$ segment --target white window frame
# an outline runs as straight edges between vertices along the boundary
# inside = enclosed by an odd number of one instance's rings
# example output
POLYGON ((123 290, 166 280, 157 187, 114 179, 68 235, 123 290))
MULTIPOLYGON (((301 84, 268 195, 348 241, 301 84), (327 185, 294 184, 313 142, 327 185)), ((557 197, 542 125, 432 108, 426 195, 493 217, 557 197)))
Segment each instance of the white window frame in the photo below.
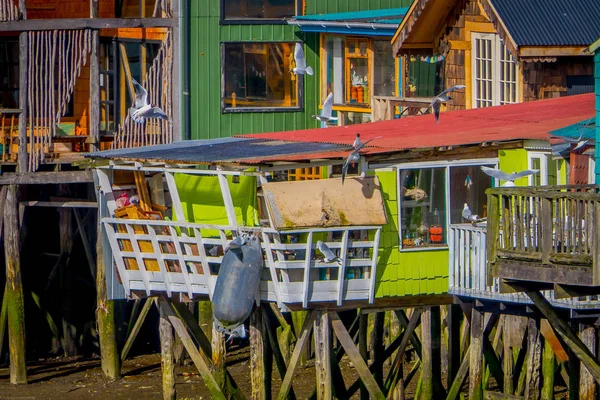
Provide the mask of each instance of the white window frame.
MULTIPOLYGON (((401 171, 406 170, 433 168, 445 168, 445 204, 446 208, 450 208, 450 167, 454 167, 480 165, 492 166, 498 168, 499 158, 483 158, 481 159, 456 160, 446 161, 424 162, 405 163, 394 166, 396 171, 398 222, 399 248, 401 252, 425 251, 448 250, 448 243, 439 246, 425 247, 403 248, 402 239, 402 229, 401 184, 400 179, 401 171)), ((445 233, 448 229, 450 224, 450 212, 445 209, 445 233)), ((493 185, 497 185, 496 179, 493 185)))
MULTIPOLYGON (((552 154, 547 152, 533 151, 528 151, 528 168, 533 170, 533 159, 540 159, 540 186, 548 185, 548 161, 549 157, 552 157, 552 154)), ((557 160, 557 168, 556 172, 557 180, 557 185, 562 185, 566 184, 562 181, 562 176, 561 171, 559 167, 560 165, 559 160, 557 160)), ((533 187, 533 182, 534 176, 530 175, 528 178, 528 185, 533 187)))
MULTIPOLYGON (((485 101, 491 101, 492 106, 503 104, 509 104, 514 102, 500 99, 500 88, 501 90, 500 73, 501 66, 500 57, 505 47, 503 42, 497 34, 489 33, 472 32, 471 35, 471 89, 472 93, 471 108, 478 108, 477 101, 477 80, 476 73, 477 69, 476 48, 477 39, 482 40, 491 40, 492 44, 491 78, 492 82, 492 94, 491 99, 485 101)), ((515 82, 516 90, 514 103, 520 102, 521 84, 521 72, 518 64, 515 64, 515 82)))

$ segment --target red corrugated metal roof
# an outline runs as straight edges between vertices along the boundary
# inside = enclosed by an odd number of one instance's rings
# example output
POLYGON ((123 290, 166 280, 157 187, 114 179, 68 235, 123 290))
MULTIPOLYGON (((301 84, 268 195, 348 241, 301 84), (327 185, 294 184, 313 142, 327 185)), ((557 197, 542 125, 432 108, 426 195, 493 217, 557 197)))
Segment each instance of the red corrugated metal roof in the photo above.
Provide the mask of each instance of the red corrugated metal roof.
MULTIPOLYGON (((357 132, 361 134, 363 142, 378 135, 382 137, 372 141, 360 154, 368 154, 383 153, 413 149, 479 144, 485 142, 501 142, 524 139, 550 139, 549 132, 594 116, 594 94, 586 94, 522 103, 476 109, 447 112, 442 113, 438 125, 431 114, 379 122, 337 127, 243 135, 238 136, 287 141, 332 143, 352 146, 357 132)), ((340 157, 346 154, 338 152, 328 152, 276 158, 280 160, 302 160, 340 157)))

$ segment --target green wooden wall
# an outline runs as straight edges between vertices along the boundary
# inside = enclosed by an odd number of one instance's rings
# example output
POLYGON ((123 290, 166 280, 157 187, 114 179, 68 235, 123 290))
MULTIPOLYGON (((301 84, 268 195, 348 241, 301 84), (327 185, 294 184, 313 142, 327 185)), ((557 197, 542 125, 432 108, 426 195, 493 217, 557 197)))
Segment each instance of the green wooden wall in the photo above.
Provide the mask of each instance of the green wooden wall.
POLYGON ((318 122, 311 117, 318 111, 319 65, 317 61, 319 46, 319 34, 304 34, 295 27, 290 25, 219 25, 219 1, 201 2, 195 1, 191 4, 190 17, 190 83, 191 135, 192 139, 204 139, 226 137, 237 134, 256 133, 312 128, 319 127, 318 122), (289 112, 263 112, 221 113, 221 42, 258 41, 304 41, 307 64, 313 67, 316 75, 304 77, 304 110, 289 112))
POLYGON ((447 249, 435 250, 409 251, 401 252, 399 246, 399 232, 397 188, 397 171, 378 170, 376 174, 380 181, 381 187, 389 223, 383 227, 380 244, 376 283, 376 298, 400 296, 423 295, 443 294, 448 292, 448 278, 449 262, 447 249))

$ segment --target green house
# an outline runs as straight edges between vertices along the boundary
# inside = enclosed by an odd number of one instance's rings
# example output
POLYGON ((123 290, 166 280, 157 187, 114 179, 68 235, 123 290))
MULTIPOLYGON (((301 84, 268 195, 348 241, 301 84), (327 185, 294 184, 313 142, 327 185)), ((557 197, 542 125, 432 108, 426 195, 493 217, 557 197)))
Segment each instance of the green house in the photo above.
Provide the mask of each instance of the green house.
POLYGON ((390 39, 410 4, 410 0, 374 0, 355 2, 340 0, 282 0, 272 1, 223 0, 210 2, 208 6, 201 2, 191 2, 189 24, 189 110, 185 139, 203 139, 227 137, 239 134, 281 131, 319 127, 320 123, 311 116, 321 113, 319 109, 329 91, 335 90, 335 112, 340 113, 339 124, 349 124, 369 121, 370 99, 373 94, 397 95, 400 69, 391 53, 390 39), (295 43, 302 43, 307 65, 313 67, 314 75, 296 75, 290 72, 295 65, 294 54, 295 43))

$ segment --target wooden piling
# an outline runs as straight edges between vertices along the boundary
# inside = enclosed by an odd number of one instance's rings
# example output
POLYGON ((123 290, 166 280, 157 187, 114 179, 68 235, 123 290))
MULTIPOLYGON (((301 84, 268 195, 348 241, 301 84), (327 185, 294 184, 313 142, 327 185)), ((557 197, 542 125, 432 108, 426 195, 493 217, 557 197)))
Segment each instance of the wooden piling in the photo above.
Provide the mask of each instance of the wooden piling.
POLYGON ((528 325, 527 329, 528 335, 528 360, 525 384, 525 397, 529 399, 536 400, 540 398, 540 384, 541 354, 541 337, 539 323, 539 319, 535 318, 528 318, 528 325))
POLYGON ((384 344, 383 339, 383 334, 385 318, 385 312, 379 312, 375 314, 373 326, 372 335, 372 355, 373 362, 376 366, 373 372, 373 375, 378 385, 381 386, 383 385, 383 362, 382 358, 383 354, 383 348, 384 344))
POLYGON ((267 346, 265 335, 263 331, 263 321, 262 310, 260 306, 255 306, 250 318, 249 336, 250 340, 250 353, 251 383, 252 393, 251 398, 254 400, 265 400, 270 397, 270 380, 266 381, 265 364, 265 346, 267 346))
POLYGON ((226 350, 225 339, 222 334, 216 328, 213 322, 211 348, 212 346, 212 354, 213 368, 212 373, 216 381, 221 389, 223 389, 225 384, 225 377, 226 371, 225 367, 226 359, 226 350))
POLYGON ((503 387, 503 393, 511 396, 514 392, 513 378, 514 360, 513 353, 511 343, 509 339, 511 335, 510 331, 514 328, 510 322, 508 317, 503 325, 503 370, 504 374, 503 387))
MULTIPOLYGON (((579 400, 589 400, 596 399, 596 384, 593 377, 585 366, 581 364, 580 371, 580 387, 579 400)), ((594 326, 582 326, 580 333, 580 338, 593 355, 597 354, 596 334, 594 326)))
POLYGON ((461 313, 459 305, 453 304, 447 306, 447 336, 448 340, 447 351, 447 387, 449 388, 452 384, 460 367, 461 362, 460 351, 460 315, 461 313))
POLYGON ((27 384, 25 333, 25 326, 24 303, 20 259, 20 232, 18 220, 18 208, 17 185, 10 185, 8 189, 4 211, 4 239, 6 270, 6 300, 8 311, 8 324, 10 363, 10 383, 15 384, 27 384))
POLYGON ((483 361, 483 346, 484 314, 474 307, 472 309, 470 325, 471 325, 471 340, 469 358, 470 356, 469 377, 469 399, 474 400, 479 400, 483 399, 482 379, 483 361))
POLYGON ((331 357, 331 336, 329 318, 327 311, 317 311, 317 315, 314 322, 315 361, 317 392, 317 400, 328 400, 332 399, 332 391, 331 376, 332 376, 330 355, 331 357))
POLYGON ((433 341, 431 328, 432 324, 432 314, 431 307, 427 307, 422 315, 421 326, 421 332, 422 350, 421 359, 422 363, 421 370, 421 378, 422 384, 421 389, 422 398, 427 399, 434 399, 433 378, 433 365, 435 361, 433 359, 433 341))
POLYGON ((541 394, 541 400, 550 400, 554 399, 554 386, 555 364, 555 358, 554 353, 552 347, 548 341, 544 340, 543 354, 542 359, 542 374, 543 384, 541 394))
POLYGON ((175 376, 174 343, 173 328, 165 311, 164 307, 159 307, 160 320, 159 323, 159 332, 161 347, 161 360, 162 380, 163 400, 172 400, 176 399, 175 376))
MULTIPOLYGON (((359 350, 360 354, 364 361, 368 364, 368 350, 367 346, 368 318, 368 314, 362 312, 359 317, 359 350)), ((369 400, 369 395, 367 390, 361 380, 360 385, 360 400, 369 400)))

